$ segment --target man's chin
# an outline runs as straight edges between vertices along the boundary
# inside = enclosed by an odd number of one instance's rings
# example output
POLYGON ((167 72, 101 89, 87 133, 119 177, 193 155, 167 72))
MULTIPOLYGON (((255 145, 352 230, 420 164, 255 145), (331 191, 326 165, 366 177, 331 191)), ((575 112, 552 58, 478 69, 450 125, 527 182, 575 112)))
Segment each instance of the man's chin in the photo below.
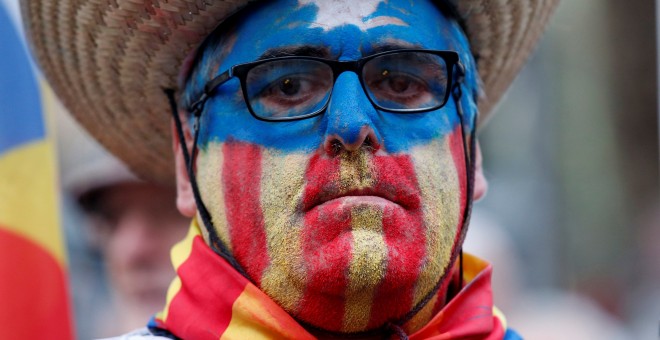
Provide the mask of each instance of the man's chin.
MULTIPOLYGON (((436 286, 442 274, 443 265, 430 265, 429 261, 436 263, 427 257, 435 253, 426 248, 426 233, 421 231, 421 222, 415 218, 414 213, 403 209, 381 209, 368 205, 360 205, 342 213, 316 217, 314 223, 306 223, 300 235, 298 252, 289 252, 284 261, 274 261, 267 270, 261 288, 293 316, 307 323, 330 331, 354 332, 380 326, 384 322, 403 316, 436 286)), ((282 249, 291 249, 283 245, 282 249)))
POLYGON ((375 293, 378 288, 383 293, 392 293, 402 287, 412 287, 419 278, 418 260, 412 256, 408 259, 408 254, 399 252, 395 249, 408 248, 402 240, 390 239, 386 242, 385 235, 379 231, 359 229, 345 231, 329 242, 319 246, 314 253, 305 255, 304 273, 299 272, 294 276, 296 281, 300 280, 299 284, 304 287, 307 292, 336 296, 339 300, 353 294, 363 294, 367 291, 375 293), (390 262, 398 264, 394 268, 387 264, 390 262))

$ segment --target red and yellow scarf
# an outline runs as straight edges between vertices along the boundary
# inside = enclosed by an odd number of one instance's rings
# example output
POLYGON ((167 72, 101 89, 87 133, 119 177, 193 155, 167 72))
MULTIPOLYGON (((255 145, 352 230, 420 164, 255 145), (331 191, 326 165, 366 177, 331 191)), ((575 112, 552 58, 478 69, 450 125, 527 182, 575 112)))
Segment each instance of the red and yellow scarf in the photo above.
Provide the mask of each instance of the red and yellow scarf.
MULTIPOLYGON (((164 310, 156 315, 149 326, 152 331, 169 333, 179 338, 190 339, 315 339, 312 335, 278 305, 244 277, 237 272, 223 259, 212 251, 205 243, 197 222, 193 221, 188 236, 172 249, 172 260, 178 275, 170 285, 164 310)), ((412 340, 429 339, 475 338, 482 339, 503 339, 506 329, 506 323, 501 313, 493 306, 491 286, 491 266, 478 258, 465 254, 463 264, 465 284, 459 293, 455 296, 423 327, 408 337, 412 340)))

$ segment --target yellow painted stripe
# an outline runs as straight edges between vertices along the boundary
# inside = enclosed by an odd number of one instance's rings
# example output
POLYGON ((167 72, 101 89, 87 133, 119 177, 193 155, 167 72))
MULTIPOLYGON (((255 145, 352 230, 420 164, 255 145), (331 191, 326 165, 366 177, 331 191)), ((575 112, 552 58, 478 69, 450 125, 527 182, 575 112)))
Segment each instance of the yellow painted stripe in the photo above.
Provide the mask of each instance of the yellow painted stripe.
POLYGON ((437 140, 429 144, 417 147, 412 150, 412 155, 419 186, 421 192, 425 226, 426 230, 426 244, 427 256, 423 264, 419 281, 414 294, 414 304, 418 303, 434 286, 437 282, 438 274, 447 268, 458 226, 460 214, 460 189, 458 176, 447 138, 441 140, 437 140))
MULTIPOLYGON (((309 156, 299 153, 284 154, 276 151, 264 149, 262 155, 262 168, 260 198, 264 221, 264 225, 267 241, 267 248, 270 264, 265 270, 261 281, 261 285, 264 292, 275 299, 287 311, 294 313, 298 305, 303 293, 301 289, 294 289, 301 283, 294 283, 290 275, 305 275, 299 270, 295 272, 294 268, 304 268, 301 242, 300 237, 304 222, 297 209, 302 199, 305 182, 304 178, 309 156)), ((294 279, 304 283, 305 277, 298 277, 294 279)))
MULTIPOLYGON (((192 251, 193 239, 202 234, 195 218, 193 220, 185 238, 177 243, 172 249, 170 254, 173 265, 176 270, 188 259, 192 251)), ((169 286, 166 298, 166 304, 163 310, 157 314, 157 318, 166 322, 168 315, 170 304, 181 288, 181 279, 177 276, 169 286)))
POLYGON ((435 294, 428 303, 404 325, 404 330, 408 333, 413 333, 420 329, 424 326, 434 317, 433 310, 439 298, 438 294, 435 294))
POLYGON ((372 206, 359 206, 353 208, 351 212, 352 235, 353 239, 352 246, 352 255, 348 275, 349 282, 346 294, 346 303, 342 329, 346 332, 353 332, 363 330, 368 326, 373 300, 378 283, 382 281, 387 264, 387 247, 384 239, 382 227, 382 210, 372 206))
MULTIPOLYGON (((206 185, 199 185, 200 194, 208 209, 213 220, 213 224, 217 232, 218 236, 231 253, 233 248, 230 240, 224 195, 225 190, 222 186, 222 172, 224 160, 223 151, 223 143, 215 143, 208 143, 206 148, 201 150, 198 159, 197 169, 198 183, 205 183, 206 185)), ((206 228, 202 228, 203 235, 208 242, 209 237, 207 234, 206 228)))
POLYGON ((65 259, 65 250, 63 244, 63 238, 60 231, 55 179, 55 158, 52 144, 45 140, 28 144, 0 155, 0 225, 37 243, 49 252, 62 266, 66 266, 65 259))
POLYGON ((370 159, 371 156, 366 152, 345 152, 341 154, 340 177, 340 188, 343 190, 350 190, 368 188, 372 188, 374 185, 373 170, 371 167, 372 162, 370 159))
MULTIPOLYGON (((348 273, 348 283, 344 316, 342 322, 342 331, 349 332, 364 330, 368 325, 376 287, 373 283, 382 281, 387 264, 387 247, 384 239, 382 227, 382 210, 374 207, 354 207, 351 212, 352 246, 352 255, 348 273)), ((345 152, 340 155, 340 167, 339 176, 341 191, 370 188, 375 185, 374 181, 371 154, 361 151, 359 152, 345 152)))

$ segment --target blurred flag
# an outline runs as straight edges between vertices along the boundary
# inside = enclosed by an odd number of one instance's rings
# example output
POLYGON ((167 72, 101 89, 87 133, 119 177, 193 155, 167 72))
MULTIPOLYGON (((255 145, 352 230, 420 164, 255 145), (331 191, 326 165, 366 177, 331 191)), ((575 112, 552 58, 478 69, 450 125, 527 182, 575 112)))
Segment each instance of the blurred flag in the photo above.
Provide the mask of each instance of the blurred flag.
POLYGON ((0 339, 72 339, 72 333, 64 248, 62 236, 59 226, 56 186, 56 168, 53 138, 48 132, 47 120, 42 115, 46 106, 54 104, 52 94, 45 85, 38 85, 30 64, 27 53, 5 7, 0 3, 0 131, 0 339))

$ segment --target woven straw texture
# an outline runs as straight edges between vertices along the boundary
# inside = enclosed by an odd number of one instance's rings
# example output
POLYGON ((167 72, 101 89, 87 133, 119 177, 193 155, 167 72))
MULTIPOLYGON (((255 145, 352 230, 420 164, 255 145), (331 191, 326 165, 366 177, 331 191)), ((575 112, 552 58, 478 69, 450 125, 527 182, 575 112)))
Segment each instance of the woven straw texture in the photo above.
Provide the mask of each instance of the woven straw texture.
MULTIPOLYGON (((44 74, 64 104, 81 124, 110 151, 124 161, 140 176, 165 183, 173 183, 173 166, 170 137, 169 105, 162 89, 176 87, 178 73, 186 57, 220 22, 247 4, 250 0, 26 0, 21 2, 26 31, 34 54, 44 74)), ((473 53, 477 57, 479 72, 484 84, 485 97, 479 101, 482 123, 512 81, 530 54, 559 0, 449 0, 454 2, 465 22, 473 53)))

